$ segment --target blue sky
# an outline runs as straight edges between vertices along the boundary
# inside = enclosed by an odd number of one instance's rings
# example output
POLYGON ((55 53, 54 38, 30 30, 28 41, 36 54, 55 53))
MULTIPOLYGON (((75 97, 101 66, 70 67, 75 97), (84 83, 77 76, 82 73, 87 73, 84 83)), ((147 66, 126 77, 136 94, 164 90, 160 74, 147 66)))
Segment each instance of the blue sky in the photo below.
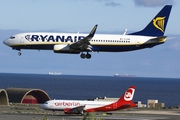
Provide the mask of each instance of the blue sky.
POLYGON ((116 73, 123 74, 134 74, 138 76, 149 77, 180 77, 180 56, 178 56, 180 52, 180 42, 178 41, 180 37, 180 33, 179 29, 180 25, 179 19, 180 19, 180 0, 111 0, 25 0, 18 0, 14 1, 10 0, 1 0, 0 9, 1 20, 0 18, 1 41, 2 41, 10 36, 19 32, 40 31, 75 32, 89 32, 95 24, 99 25, 96 33, 117 33, 121 34, 126 27, 130 31, 138 31, 145 27, 149 22, 162 8, 166 4, 172 4, 173 6, 165 34, 173 38, 169 40, 164 44, 151 49, 147 49, 130 52, 116 53, 92 53, 92 59, 88 60, 83 60, 77 55, 56 54, 51 51, 44 51, 22 50, 22 56, 17 56, 17 51, 13 50, 1 43, 0 46, 0 72, 27 73, 41 73, 45 74, 51 71, 59 71, 65 74, 84 75, 112 75, 116 73))
POLYGON ((87 32, 91 29, 94 24, 99 24, 98 31, 105 31, 109 32, 116 31, 121 31, 126 28, 132 31, 143 28, 165 4, 173 4, 173 11, 171 15, 171 22, 169 23, 167 33, 177 33, 177 30, 174 29, 179 21, 175 18, 179 17, 178 11, 180 11, 180 6, 179 8, 180 1, 176 0, 157 0, 150 0, 152 1, 146 0, 126 0, 122 1, 116 0, 24 0, 18 0, 14 1, 8 0, 2 0, 0 6, 0 14, 2 19, 0 20, 1 24, 1 29, 17 29, 29 31, 36 30, 52 30, 69 31, 76 32, 78 31, 83 32, 87 32))

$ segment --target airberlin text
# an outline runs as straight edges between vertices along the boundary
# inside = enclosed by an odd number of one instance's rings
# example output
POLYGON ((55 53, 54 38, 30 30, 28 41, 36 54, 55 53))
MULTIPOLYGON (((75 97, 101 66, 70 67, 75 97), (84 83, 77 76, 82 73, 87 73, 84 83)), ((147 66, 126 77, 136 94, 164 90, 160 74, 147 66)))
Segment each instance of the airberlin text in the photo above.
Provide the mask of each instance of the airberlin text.
POLYGON ((76 41, 80 40, 84 38, 84 36, 72 36, 68 35, 70 36, 66 35, 26 35, 25 38, 26 39, 29 41, 34 42, 78 42, 76 41))
POLYGON ((80 106, 80 103, 78 102, 71 102, 59 101, 61 102, 56 102, 54 103, 56 107, 57 106, 80 106))

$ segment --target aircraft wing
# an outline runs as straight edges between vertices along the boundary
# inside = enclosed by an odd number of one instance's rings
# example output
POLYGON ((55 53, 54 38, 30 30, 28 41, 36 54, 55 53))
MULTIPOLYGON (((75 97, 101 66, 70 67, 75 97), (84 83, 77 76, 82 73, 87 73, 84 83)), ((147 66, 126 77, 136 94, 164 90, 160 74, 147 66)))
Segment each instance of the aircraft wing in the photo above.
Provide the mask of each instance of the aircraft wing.
POLYGON ((72 108, 68 108, 64 109, 64 113, 67 114, 83 114, 83 110, 85 106, 77 106, 79 107, 72 108))
POLYGON ((95 25, 94 27, 89 34, 89 35, 82 39, 77 42, 74 43, 70 45, 71 50, 72 49, 79 50, 79 49, 83 51, 92 51, 91 47, 92 49, 90 42, 89 42, 93 37, 96 31, 98 25, 95 25))

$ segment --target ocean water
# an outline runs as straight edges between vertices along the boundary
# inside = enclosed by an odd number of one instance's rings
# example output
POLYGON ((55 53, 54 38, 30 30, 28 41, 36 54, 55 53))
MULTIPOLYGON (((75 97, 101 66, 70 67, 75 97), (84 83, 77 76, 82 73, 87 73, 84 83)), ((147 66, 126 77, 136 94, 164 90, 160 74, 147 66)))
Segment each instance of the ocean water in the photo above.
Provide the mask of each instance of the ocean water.
POLYGON ((136 86, 136 89, 133 101, 140 101, 145 104, 147 104, 147 100, 150 99, 156 99, 160 102, 166 103, 165 104, 165 106, 168 107, 172 106, 176 106, 180 104, 180 78, 146 78, 140 77, 132 78, 104 76, 87 76, 65 75, 61 75, 57 76, 53 75, 33 74, 16 74, 4 73, 0 73, 0 89, 5 89, 11 87, 30 88, 34 88, 41 89, 48 93, 51 99, 59 99, 82 100, 89 99, 97 97, 114 97, 119 98, 126 91, 129 86, 134 85, 136 86))

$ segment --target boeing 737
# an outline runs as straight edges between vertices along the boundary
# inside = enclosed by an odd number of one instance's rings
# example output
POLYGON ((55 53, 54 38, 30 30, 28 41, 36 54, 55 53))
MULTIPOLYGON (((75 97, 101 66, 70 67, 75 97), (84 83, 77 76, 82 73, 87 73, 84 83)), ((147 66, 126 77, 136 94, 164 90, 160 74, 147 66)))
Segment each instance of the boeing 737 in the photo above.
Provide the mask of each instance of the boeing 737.
POLYGON ((98 25, 95 25, 91 32, 89 34, 71 33, 60 33, 40 32, 36 32, 22 33, 11 36, 9 39, 3 41, 4 44, 8 46, 13 47, 11 48, 19 51, 19 53, 17 54, 21 55, 21 49, 47 50, 52 50, 56 53, 81 54, 80 57, 84 59, 85 58, 90 59, 91 57, 90 51, 91 52, 120 52, 137 50, 147 48, 151 48, 157 45, 164 43, 166 40, 167 36, 164 36, 164 34, 169 17, 171 11, 172 5, 166 5, 150 22, 143 30, 136 32, 128 34, 126 34, 126 30, 122 35, 112 34, 95 34, 98 25))
POLYGON ((128 89, 119 100, 115 102, 95 101, 88 101, 70 100, 51 100, 47 101, 39 107, 43 108, 41 109, 56 111, 64 111, 65 114, 83 114, 85 112, 105 112, 117 110, 129 108, 136 107, 136 104, 132 102, 133 97, 135 92, 136 87, 134 86, 130 86, 128 89))

